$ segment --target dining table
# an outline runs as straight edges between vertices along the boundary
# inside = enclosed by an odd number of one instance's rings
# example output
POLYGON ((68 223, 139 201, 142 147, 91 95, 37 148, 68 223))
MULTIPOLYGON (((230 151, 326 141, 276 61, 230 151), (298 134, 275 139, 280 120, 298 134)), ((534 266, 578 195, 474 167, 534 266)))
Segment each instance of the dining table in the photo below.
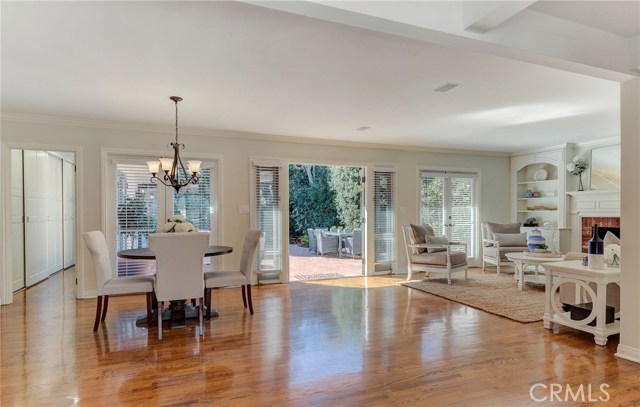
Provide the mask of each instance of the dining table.
MULTIPOLYGON (((171 329, 185 327, 187 318, 198 318, 197 308, 189 304, 186 298, 182 300, 170 301, 170 307, 162 313, 163 321, 167 320, 171 321, 171 329)), ((148 248, 134 248, 122 250, 117 252, 117 257, 132 260, 155 260, 155 256, 152 250, 148 248)), ((233 248, 229 246, 222 246, 212 245, 207 248, 203 257, 210 257, 233 253, 233 248)), ((147 324, 147 316, 142 316, 137 319, 136 324, 147 324)), ((215 317, 219 315, 217 311, 213 308, 209 310, 204 310, 211 316, 215 317)), ((154 317, 158 313, 154 311, 154 317)))

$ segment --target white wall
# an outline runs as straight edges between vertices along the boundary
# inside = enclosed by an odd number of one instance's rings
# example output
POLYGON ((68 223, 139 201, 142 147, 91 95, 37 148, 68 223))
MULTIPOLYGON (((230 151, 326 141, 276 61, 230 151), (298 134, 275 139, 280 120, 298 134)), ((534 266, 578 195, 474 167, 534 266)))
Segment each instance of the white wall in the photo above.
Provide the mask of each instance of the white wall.
MULTIPOLYGON (((420 151, 407 151, 347 145, 328 145, 288 142, 265 136, 271 140, 263 141, 259 135, 218 131, 203 132, 199 135, 188 134, 183 130, 179 140, 186 144, 185 154, 191 152, 222 155, 223 184, 221 189, 223 229, 222 244, 240 247, 249 224, 249 215, 238 213, 238 204, 250 204, 249 157, 271 157, 304 162, 396 166, 398 183, 398 208, 404 207, 397 219, 397 227, 417 220, 417 167, 480 169, 481 180, 479 220, 509 221, 509 158, 501 155, 475 155, 420 151)), ((101 187, 101 149, 128 149, 144 152, 168 151, 166 146, 173 138, 169 125, 163 133, 154 128, 121 124, 98 127, 98 123, 82 122, 78 125, 65 123, 60 119, 28 121, 3 117, 2 126, 4 135, 3 142, 12 145, 19 144, 55 146, 78 146, 81 152, 77 171, 81 172, 82 196, 78 197, 83 210, 82 231, 101 229, 101 211, 103 202, 101 187)), ((78 292, 90 295, 96 288, 90 256, 82 244, 83 256, 78 253, 78 272, 83 274, 84 283, 78 292)), ((400 232, 398 236, 399 269, 406 270, 406 261, 400 232)), ((231 256, 224 256, 223 262, 231 266, 239 262, 240 250, 236 250, 231 256)))

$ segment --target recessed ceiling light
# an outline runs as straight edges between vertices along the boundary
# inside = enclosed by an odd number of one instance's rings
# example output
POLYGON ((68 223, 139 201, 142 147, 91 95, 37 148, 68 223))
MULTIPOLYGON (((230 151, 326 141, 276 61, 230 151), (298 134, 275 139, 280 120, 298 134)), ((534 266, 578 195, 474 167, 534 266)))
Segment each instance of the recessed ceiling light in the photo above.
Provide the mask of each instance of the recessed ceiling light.
POLYGON ((358 128, 355 130, 361 131, 365 131, 370 129, 372 127, 368 126, 362 126, 358 128))
POLYGON ((448 83, 435 89, 433 90, 437 92, 443 92, 441 93, 447 92, 459 86, 459 84, 453 83, 448 83))

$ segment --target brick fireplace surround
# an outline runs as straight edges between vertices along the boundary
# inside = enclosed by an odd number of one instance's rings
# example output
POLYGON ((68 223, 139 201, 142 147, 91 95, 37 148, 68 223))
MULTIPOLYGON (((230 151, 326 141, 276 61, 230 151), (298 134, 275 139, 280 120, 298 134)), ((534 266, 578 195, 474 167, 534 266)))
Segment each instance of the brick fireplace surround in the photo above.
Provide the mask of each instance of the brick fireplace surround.
POLYGON ((620 217, 581 217, 581 238, 582 236, 581 244, 582 252, 585 253, 587 252, 587 244, 588 240, 592 238, 592 226, 597 225, 603 228, 620 228, 620 217))

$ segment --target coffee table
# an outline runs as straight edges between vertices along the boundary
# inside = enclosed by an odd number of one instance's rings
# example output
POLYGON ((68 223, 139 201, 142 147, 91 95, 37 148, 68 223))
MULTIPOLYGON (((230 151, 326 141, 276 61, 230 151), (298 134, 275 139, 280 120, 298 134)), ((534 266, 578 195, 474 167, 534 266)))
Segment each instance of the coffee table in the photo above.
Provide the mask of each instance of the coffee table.
MULTIPOLYGON (((531 265, 536 267, 547 263, 564 261, 564 255, 560 254, 556 255, 559 257, 552 257, 552 254, 546 255, 538 255, 534 253, 529 254, 526 252, 514 252, 512 253, 506 253, 507 258, 514 263, 516 270, 517 287, 522 290, 524 287, 524 275, 526 266, 531 265)), ((539 282, 544 285, 544 279, 539 282)))

